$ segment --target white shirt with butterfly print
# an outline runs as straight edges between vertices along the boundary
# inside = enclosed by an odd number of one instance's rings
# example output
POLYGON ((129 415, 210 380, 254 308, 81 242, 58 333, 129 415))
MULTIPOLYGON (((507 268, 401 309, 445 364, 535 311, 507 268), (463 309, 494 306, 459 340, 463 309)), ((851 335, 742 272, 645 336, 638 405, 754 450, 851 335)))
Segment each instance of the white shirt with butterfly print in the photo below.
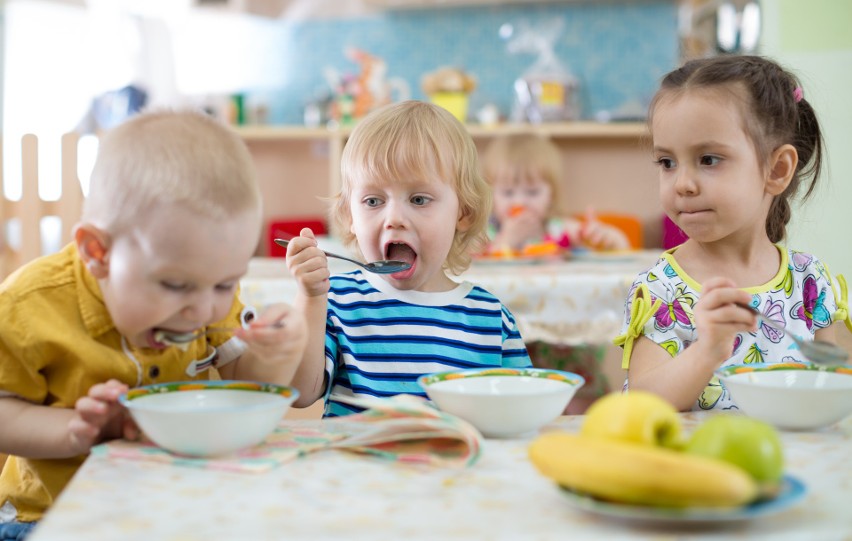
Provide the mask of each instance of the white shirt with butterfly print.
MULTIPOLYGON (((751 304, 770 319, 783 325, 787 331, 806 340, 812 339, 816 331, 831 325, 837 308, 830 276, 824 265, 812 255, 779 247, 781 263, 775 276, 765 284, 744 289, 752 295, 751 304)), ((622 334, 627 332, 630 321, 631 305, 640 284, 647 285, 653 300, 661 297, 662 305, 643 325, 643 335, 658 344, 674 357, 699 338, 694 323, 693 307, 700 296, 700 285, 684 272, 673 257, 674 248, 665 252, 655 264, 636 278, 627 297, 622 334)), ((743 363, 808 362, 794 343, 781 332, 759 322, 757 331, 738 333, 732 346, 732 354, 721 366, 743 363)), ((729 394, 715 376, 696 401, 693 410, 722 409, 737 409, 729 394)), ((630 383, 625 380, 624 389, 630 383)))

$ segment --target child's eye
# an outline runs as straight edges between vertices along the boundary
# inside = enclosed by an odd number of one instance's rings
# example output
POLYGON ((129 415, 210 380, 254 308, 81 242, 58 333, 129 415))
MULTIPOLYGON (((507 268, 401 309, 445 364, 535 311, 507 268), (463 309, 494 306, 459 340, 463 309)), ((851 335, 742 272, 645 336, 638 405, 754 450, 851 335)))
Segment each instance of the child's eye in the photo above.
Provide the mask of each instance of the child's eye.
POLYGON ((161 281, 161 286, 166 289, 170 291, 180 292, 185 291, 189 288, 188 284, 184 283, 164 281, 161 281))
POLYGON ((655 163, 660 166, 664 169, 671 169, 675 167, 675 161, 669 158, 663 157, 655 160, 655 163))
POLYGON ((412 196, 410 200, 412 204, 419 206, 420 206, 427 204, 430 200, 430 198, 426 196, 422 195, 414 195, 416 196, 412 196))
POLYGON ((368 197, 363 200, 363 203, 367 206, 372 208, 381 205, 381 201, 379 198, 375 197, 368 197))
POLYGON ((710 155, 705 155, 700 158, 700 164, 704 166, 713 166, 718 164, 722 160, 719 157, 710 155))
POLYGON ((236 288, 237 282, 227 282, 225 283, 218 284, 214 287, 217 291, 230 293, 236 288))

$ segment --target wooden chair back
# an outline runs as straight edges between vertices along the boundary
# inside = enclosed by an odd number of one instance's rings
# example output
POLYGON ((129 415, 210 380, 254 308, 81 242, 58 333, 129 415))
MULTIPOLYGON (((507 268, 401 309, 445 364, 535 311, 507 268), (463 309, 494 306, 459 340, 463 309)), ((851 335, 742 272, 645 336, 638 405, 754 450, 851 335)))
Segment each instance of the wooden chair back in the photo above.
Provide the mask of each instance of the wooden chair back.
POLYGON ((0 278, 3 278, 25 263, 46 253, 42 241, 42 219, 49 216, 57 216, 61 223, 60 247, 71 241, 71 230, 81 215, 83 202, 83 195, 77 172, 77 153, 79 134, 69 133, 62 136, 61 143, 61 195, 57 201, 46 201, 39 197, 38 138, 32 134, 24 135, 21 140, 21 158, 22 188, 20 200, 12 200, 7 198, 3 189, 2 162, 0 162, 0 226, 2 230, 0 237, 0 278), (12 219, 19 221, 20 237, 13 242, 9 238, 9 223, 12 219))

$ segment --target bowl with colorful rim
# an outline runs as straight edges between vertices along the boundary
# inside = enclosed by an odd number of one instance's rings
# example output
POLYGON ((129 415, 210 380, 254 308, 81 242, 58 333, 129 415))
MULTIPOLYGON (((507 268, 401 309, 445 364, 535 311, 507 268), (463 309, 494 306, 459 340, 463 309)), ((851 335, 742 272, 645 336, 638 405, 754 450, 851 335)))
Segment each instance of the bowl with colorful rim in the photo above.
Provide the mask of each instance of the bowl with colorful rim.
POLYGON ((562 414, 576 392, 585 382, 583 377, 575 373, 557 370, 532 368, 482 368, 440 372, 421 376, 418 382, 429 398, 440 410, 457 416, 471 423, 486 437, 509 438, 530 435, 562 414))
POLYGON ((802 363, 752 363, 731 365, 719 368, 715 372, 723 386, 730 392, 732 400, 743 413, 787 430, 807 430, 820 428, 840 421, 852 412, 852 365, 827 366, 802 363))
POLYGON ((177 454, 203 457, 227 455, 261 443, 275 428, 299 394, 295 388, 259 382, 231 380, 215 381, 189 381, 154 384, 132 389, 119 397, 119 402, 128 409, 133 419, 145 435, 155 444, 177 454))

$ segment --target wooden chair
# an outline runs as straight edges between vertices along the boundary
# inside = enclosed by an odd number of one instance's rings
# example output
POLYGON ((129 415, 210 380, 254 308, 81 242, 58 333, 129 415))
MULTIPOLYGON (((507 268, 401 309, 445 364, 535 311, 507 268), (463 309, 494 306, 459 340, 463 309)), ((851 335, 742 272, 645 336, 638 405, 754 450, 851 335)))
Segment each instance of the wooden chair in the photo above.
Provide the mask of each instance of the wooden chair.
POLYGON ((61 222, 60 246, 65 244, 71 240, 71 230, 82 213, 83 195, 77 172, 77 151, 79 136, 75 132, 61 136, 61 197, 55 201, 43 201, 39 195, 38 140, 36 136, 31 134, 24 135, 21 140, 22 195, 20 200, 8 200, 3 191, 2 162, 0 162, 0 226, 2 230, 0 237, 0 278, 3 278, 25 263, 44 254, 45 250, 42 244, 42 219, 49 216, 57 216, 61 222), (17 242, 11 243, 8 238, 9 224, 10 220, 19 220, 20 237, 17 242))

